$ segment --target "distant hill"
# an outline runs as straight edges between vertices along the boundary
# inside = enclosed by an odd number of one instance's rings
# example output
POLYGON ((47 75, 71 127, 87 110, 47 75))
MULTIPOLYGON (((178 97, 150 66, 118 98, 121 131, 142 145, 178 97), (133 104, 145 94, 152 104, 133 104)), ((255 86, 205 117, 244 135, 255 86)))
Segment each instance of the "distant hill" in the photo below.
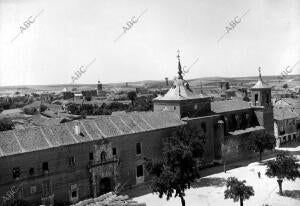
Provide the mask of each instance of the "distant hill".
MULTIPOLYGON (((22 93, 43 92, 59 92, 66 88, 70 89, 75 88, 80 90, 87 89, 96 89, 96 83, 94 84, 77 84, 73 85, 69 84, 42 85, 32 85, 10 86, 0 86, 0 94, 9 94, 18 91, 22 93)), ((191 86, 197 86, 201 84, 204 85, 216 84, 219 82, 227 81, 230 83, 247 83, 256 81, 258 77, 257 76, 241 77, 219 77, 208 77, 189 79, 187 80, 191 86)), ((128 82, 128 88, 142 87, 149 88, 158 88, 165 87, 165 79, 161 80, 147 80, 132 82, 128 82)), ((284 81, 290 85, 295 86, 300 84, 300 74, 296 75, 288 75, 284 81)), ((103 84, 103 88, 122 88, 126 87, 126 82, 122 82, 120 83, 113 83, 103 84)), ((267 82, 271 83, 275 82, 275 83, 279 82, 278 76, 263 76, 263 79, 267 82)), ((172 83, 172 80, 168 81, 172 83)))

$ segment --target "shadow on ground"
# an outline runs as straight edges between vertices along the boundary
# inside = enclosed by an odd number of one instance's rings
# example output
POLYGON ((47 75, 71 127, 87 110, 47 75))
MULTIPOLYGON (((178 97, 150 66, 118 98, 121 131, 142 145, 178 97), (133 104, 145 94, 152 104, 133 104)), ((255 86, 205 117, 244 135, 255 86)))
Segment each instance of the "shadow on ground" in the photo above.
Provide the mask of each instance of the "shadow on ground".
POLYGON ((203 178, 199 179, 195 182, 192 184, 192 188, 205 187, 213 186, 216 187, 223 187, 226 183, 226 179, 222 178, 214 177, 206 177, 208 178, 203 178))
POLYGON ((289 197, 295 199, 300 199, 300 190, 286 190, 283 192, 283 196, 289 197))

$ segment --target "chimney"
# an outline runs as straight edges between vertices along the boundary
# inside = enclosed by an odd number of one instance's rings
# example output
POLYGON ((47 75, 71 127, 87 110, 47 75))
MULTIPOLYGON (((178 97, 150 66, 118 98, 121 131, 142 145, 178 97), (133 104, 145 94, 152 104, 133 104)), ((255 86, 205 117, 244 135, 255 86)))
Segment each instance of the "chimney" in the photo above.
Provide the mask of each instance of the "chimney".
POLYGON ((167 87, 169 85, 168 81, 168 77, 165 78, 166 84, 167 87))
POLYGON ((80 129, 79 125, 75 125, 75 133, 76 135, 80 135, 80 129))

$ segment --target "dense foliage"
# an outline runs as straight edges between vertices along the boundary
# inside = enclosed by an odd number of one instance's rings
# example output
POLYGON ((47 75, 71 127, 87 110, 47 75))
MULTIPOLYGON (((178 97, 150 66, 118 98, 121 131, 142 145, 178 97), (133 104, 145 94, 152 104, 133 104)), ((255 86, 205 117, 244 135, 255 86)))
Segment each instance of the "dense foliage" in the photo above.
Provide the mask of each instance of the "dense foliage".
POLYGON ((134 104, 134 102, 137 97, 137 93, 134 91, 129 91, 131 92, 127 92, 129 93, 127 94, 129 99, 131 100, 133 106, 134 104))
POLYGON ((272 160, 267 162, 267 166, 266 175, 269 177, 276 177, 279 187, 279 192, 282 196, 283 195, 282 188, 282 183, 284 179, 290 180, 294 181, 296 178, 300 178, 300 171, 299 173, 300 165, 296 163, 298 160, 293 156, 286 152, 279 152, 277 155, 275 160, 272 160))
POLYGON ((245 180, 241 181, 234 177, 229 177, 226 182, 226 189, 224 193, 225 200, 226 199, 233 199, 234 202, 240 201, 240 206, 243 206, 243 201, 248 199, 252 196, 254 196, 254 192, 253 187, 245 185, 246 181, 245 180))
POLYGON ((8 118, 1 118, 0 121, 0 131, 11 130, 14 128, 14 125, 12 121, 8 118))
POLYGON ((162 160, 155 161, 153 160, 147 160, 146 164, 146 168, 153 177, 152 182, 152 188, 153 192, 157 193, 161 199, 165 194, 168 201, 174 194, 174 197, 180 197, 182 205, 183 206, 185 205, 185 190, 190 188, 191 184, 198 178, 200 177, 199 172, 199 167, 201 166, 199 163, 202 157, 203 153, 203 145, 205 142, 205 138, 200 131, 194 128, 188 126, 184 126, 177 129, 172 136, 163 139, 163 149, 162 160))
POLYGON ((252 150, 256 152, 259 152, 259 160, 261 163, 262 158, 262 154, 264 151, 265 150, 271 150, 275 147, 276 141, 274 136, 269 134, 264 131, 258 131, 260 132, 255 132, 251 134, 249 138, 247 143, 249 151, 250 150, 252 150))

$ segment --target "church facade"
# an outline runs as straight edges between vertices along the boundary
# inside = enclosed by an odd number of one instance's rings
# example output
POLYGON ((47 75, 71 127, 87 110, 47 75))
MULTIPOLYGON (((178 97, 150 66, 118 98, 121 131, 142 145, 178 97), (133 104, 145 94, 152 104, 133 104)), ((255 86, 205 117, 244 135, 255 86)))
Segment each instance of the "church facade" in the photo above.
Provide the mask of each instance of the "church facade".
POLYGON ((161 158, 162 152, 162 138, 172 134, 179 126, 192 125, 202 130, 206 138, 204 158, 207 163, 214 161, 220 163, 224 161, 228 162, 246 158, 249 154, 243 140, 253 132, 264 130, 273 134, 273 117, 271 100, 271 89, 263 81, 260 74, 256 85, 251 89, 252 97, 251 102, 231 100, 212 102, 210 97, 200 94, 196 95, 182 75, 182 70, 179 55, 178 57, 178 76, 172 88, 163 96, 159 96, 153 100, 154 112, 141 112, 104 116, 91 120, 80 120, 49 127, 34 127, 23 129, 0 132, 0 196, 3 203, 8 205, 16 199, 24 200, 37 205, 41 204, 50 205, 57 203, 73 203, 86 198, 98 196, 121 186, 128 188, 136 187, 150 180, 144 166, 144 158, 157 159, 161 158))

